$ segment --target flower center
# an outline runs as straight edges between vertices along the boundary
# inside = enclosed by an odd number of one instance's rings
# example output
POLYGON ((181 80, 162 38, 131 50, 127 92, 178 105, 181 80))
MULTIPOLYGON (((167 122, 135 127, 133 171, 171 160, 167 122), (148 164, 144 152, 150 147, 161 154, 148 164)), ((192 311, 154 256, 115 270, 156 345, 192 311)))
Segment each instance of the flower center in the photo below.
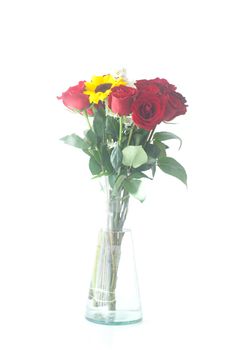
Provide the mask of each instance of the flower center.
POLYGON ((149 103, 147 103, 143 104, 140 108, 140 114, 141 114, 143 118, 148 119, 152 117, 155 112, 155 106, 153 104, 149 103))
POLYGON ((99 92, 104 92, 110 89, 112 85, 111 83, 104 83, 106 84, 101 84, 96 87, 95 91, 96 93, 99 92))

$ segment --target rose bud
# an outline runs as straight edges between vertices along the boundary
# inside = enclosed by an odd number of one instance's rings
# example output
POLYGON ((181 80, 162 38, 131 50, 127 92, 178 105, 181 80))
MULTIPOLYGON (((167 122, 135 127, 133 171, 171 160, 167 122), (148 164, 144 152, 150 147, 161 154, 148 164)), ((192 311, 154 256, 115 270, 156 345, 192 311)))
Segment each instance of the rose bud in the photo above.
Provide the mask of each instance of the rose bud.
POLYGON ((111 93, 108 98, 108 105, 112 112, 117 114, 121 116, 125 116, 131 114, 132 112, 132 104, 135 98, 135 97, 137 90, 134 88, 122 85, 121 85, 113 88, 112 87, 111 93))

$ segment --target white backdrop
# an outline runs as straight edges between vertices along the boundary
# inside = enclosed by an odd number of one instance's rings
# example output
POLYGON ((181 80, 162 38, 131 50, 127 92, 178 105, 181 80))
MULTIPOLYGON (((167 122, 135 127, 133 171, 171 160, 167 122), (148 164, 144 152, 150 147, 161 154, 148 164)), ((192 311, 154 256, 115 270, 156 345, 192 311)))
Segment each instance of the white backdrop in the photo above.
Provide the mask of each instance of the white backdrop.
POLYGON ((1 61, 0 83, 1 109, 0 142, 0 199, 1 203, 0 246, 0 350, 37 350, 146 348, 161 350, 175 349, 232 350, 233 305, 232 172, 232 49, 230 1, 168 1, 71 1, 8 1, 0 5, 1 61), (150 185, 144 205, 131 201, 131 227, 134 233, 136 255, 144 318, 144 322, 135 326, 107 327, 89 324, 83 318, 97 234, 101 221, 100 199, 97 184, 90 180, 86 157, 77 150, 63 144, 58 139, 64 135, 82 130, 84 125, 80 118, 67 112, 56 96, 82 79, 90 79, 93 74, 111 73, 122 67, 127 68, 129 79, 163 77, 178 86, 178 90, 187 98, 189 106, 187 115, 179 117, 176 125, 160 125, 159 130, 170 130, 183 138, 183 148, 179 151, 176 142, 170 154, 184 165, 188 173, 188 190, 177 180, 158 171, 154 183, 150 185))

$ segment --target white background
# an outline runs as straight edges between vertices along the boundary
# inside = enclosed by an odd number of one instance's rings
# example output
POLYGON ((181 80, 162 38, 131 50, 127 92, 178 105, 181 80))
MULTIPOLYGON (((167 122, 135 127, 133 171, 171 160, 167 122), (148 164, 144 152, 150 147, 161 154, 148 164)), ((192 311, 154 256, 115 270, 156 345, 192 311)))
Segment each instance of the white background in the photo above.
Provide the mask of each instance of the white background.
POLYGON ((196 350, 233 350, 233 302, 232 147, 232 72, 231 1, 147 1, 71 1, 10 1, 0 4, 1 62, 0 82, 1 110, 0 141, 0 199, 1 203, 0 242, 0 350, 122 349, 133 348, 196 350), (180 92, 186 96, 189 106, 187 115, 179 117, 176 125, 161 125, 158 130, 170 130, 183 138, 183 148, 178 152, 178 143, 171 143, 173 156, 185 166, 188 173, 188 190, 177 180, 158 171, 155 181, 147 186, 147 199, 143 205, 132 200, 131 207, 131 225, 134 235, 137 264, 144 318, 143 324, 121 327, 107 327, 90 324, 83 317, 94 254, 97 233, 102 222, 98 184, 90 180, 86 157, 77 150, 61 143, 58 139, 67 134, 83 130, 84 124, 80 117, 70 114, 55 97, 80 80, 90 79, 92 75, 111 73, 122 67, 127 68, 129 79, 164 77, 177 86, 180 92))

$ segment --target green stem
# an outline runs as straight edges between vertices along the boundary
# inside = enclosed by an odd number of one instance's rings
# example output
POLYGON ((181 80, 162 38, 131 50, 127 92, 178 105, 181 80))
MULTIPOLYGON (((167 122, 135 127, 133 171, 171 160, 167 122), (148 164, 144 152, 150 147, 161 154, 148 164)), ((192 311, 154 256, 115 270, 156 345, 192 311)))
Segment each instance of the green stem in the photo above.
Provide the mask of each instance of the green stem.
MULTIPOLYGON (((94 133, 93 128, 90 122, 87 111, 85 110, 83 110, 83 113, 87 121, 88 125, 91 131, 92 130, 94 133)), ((100 161, 100 165, 102 169, 103 173, 104 171, 104 167, 103 165, 101 153, 98 147, 96 145, 96 150, 99 156, 100 161)), ((96 159, 97 163, 99 161, 94 157, 96 159)))
POLYGON ((93 307, 98 308, 103 306, 107 306, 109 311, 116 311, 116 294, 117 278, 121 252, 121 245, 124 234, 124 224, 127 214, 128 209, 129 195, 125 189, 119 189, 117 195, 113 196, 111 191, 108 187, 107 178, 105 178, 106 182, 106 189, 108 208, 108 218, 107 231, 103 230, 101 233, 97 250, 95 265, 94 270, 89 297, 92 302, 93 307))
POLYGON ((132 128, 131 128, 128 140, 127 145, 128 147, 130 144, 130 143, 133 133, 135 127, 134 124, 132 128))
POLYGON ((122 137, 123 122, 123 117, 120 117, 120 121, 119 134, 119 145, 121 145, 122 137))
POLYGON ((87 112, 88 111, 84 111, 84 114, 86 118, 89 128, 92 130, 92 126, 89 119, 87 112))
POLYGON ((150 131, 149 135, 145 143, 145 145, 148 143, 150 143, 152 137, 154 132, 155 128, 154 129, 150 131))
POLYGON ((84 115, 86 118, 88 125, 91 130, 93 130, 92 127, 92 126, 89 119, 88 114, 86 110, 83 110, 84 115))

